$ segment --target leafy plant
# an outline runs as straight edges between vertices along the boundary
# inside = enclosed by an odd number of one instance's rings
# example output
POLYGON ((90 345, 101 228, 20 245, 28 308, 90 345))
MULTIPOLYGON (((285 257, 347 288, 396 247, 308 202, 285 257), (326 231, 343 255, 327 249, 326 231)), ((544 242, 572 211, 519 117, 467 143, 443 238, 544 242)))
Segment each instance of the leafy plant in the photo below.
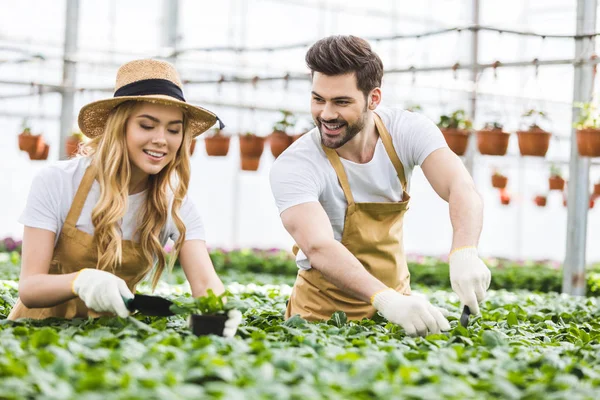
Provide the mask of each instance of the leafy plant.
POLYGON ((438 123, 438 127, 444 129, 460 129, 467 130, 472 127, 472 122, 467 118, 464 110, 460 109, 455 111, 449 115, 441 115, 438 123))
POLYGON ((281 115, 281 119, 274 124, 273 130, 285 133, 290 133, 287 131, 296 124, 296 120, 292 112, 285 110, 280 110, 281 115))
POLYGON ((575 103, 575 107, 580 109, 579 116, 577 120, 574 125, 576 129, 595 129, 600 128, 600 116, 597 109, 596 105, 592 103, 585 103, 579 102, 575 103))
POLYGON ((494 121, 492 122, 486 122, 484 126, 483 130, 497 130, 501 131, 503 128, 504 127, 502 123, 494 121))
POLYGON ((210 289, 207 290, 207 295, 196 298, 189 296, 180 298, 174 301, 174 303, 170 309, 176 314, 201 314, 206 315, 221 314, 233 308, 227 305, 226 298, 231 293, 225 292, 218 296, 210 289))
POLYGON ((406 110, 413 112, 421 112, 422 110, 422 109, 421 105, 417 104, 410 104, 406 106, 406 110))
POLYGON ((562 170, 557 165, 553 164, 551 164, 550 167, 550 176, 553 177, 561 177, 562 179, 562 170))
POLYGON ((530 109, 525 112, 522 115, 526 122, 530 130, 541 130, 539 124, 541 120, 548 120, 547 114, 543 110, 530 109))

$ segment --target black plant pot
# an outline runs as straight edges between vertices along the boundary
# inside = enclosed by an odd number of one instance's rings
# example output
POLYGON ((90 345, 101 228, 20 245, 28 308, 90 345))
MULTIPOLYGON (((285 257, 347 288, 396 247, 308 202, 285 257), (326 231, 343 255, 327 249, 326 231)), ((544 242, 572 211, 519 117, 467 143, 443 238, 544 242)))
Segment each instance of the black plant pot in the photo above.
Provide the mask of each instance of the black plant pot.
POLYGON ((214 335, 223 336, 223 331, 225 327, 225 323, 228 319, 227 315, 206 315, 192 314, 190 317, 190 327, 193 333, 197 336, 210 335, 214 335))

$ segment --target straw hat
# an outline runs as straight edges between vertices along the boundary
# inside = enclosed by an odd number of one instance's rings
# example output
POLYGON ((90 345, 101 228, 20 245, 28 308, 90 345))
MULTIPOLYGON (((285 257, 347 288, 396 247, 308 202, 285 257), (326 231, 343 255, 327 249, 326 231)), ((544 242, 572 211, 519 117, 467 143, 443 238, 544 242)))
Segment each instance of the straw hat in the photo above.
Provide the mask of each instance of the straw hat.
POLYGON ((105 125, 110 112, 121 103, 131 100, 178 106, 186 110, 189 121, 189 129, 194 138, 203 133, 219 121, 221 130, 224 126, 219 118, 213 113, 203 108, 186 103, 183 93, 180 79, 173 65, 164 61, 149 59, 130 61, 121 66, 117 72, 115 90, 113 98, 93 102, 84 106, 80 111, 78 119, 79 126, 83 134, 90 138, 96 137, 103 134, 105 125))

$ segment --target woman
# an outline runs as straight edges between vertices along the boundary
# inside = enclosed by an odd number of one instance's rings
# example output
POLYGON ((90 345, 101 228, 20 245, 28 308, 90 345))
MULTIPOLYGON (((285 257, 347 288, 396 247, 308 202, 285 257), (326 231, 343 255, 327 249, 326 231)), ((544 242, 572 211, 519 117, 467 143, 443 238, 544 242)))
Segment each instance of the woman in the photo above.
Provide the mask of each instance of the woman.
POLYGON ((154 269, 152 283, 154 288, 167 264, 163 248, 170 237, 175 243, 171 265, 178 256, 194 297, 204 295, 209 288, 217 294, 223 293, 224 287, 215 272, 207 251, 202 220, 195 207, 186 196, 190 177, 190 145, 193 139, 219 121, 214 113, 185 102, 178 73, 170 63, 154 60, 138 60, 122 65, 117 74, 115 97, 87 104, 79 113, 79 125, 84 135, 92 139, 83 151, 83 156, 60 162, 41 171, 34 180, 25 210, 20 219, 24 225, 22 266, 19 285, 20 298, 7 319, 57 317, 70 318, 117 314, 123 318, 129 315, 124 300, 132 298, 136 285, 154 269))

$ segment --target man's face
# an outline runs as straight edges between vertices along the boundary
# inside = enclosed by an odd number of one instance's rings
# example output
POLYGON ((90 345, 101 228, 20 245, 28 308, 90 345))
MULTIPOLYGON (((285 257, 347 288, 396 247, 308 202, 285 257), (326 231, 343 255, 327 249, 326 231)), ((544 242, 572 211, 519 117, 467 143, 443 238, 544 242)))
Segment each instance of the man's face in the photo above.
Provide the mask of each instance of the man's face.
POLYGON ((329 148, 336 149, 342 146, 354 137, 365 127, 368 115, 367 103, 363 92, 358 89, 355 73, 334 76, 330 76, 314 71, 312 82, 312 91, 311 112, 315 123, 320 132, 322 144, 329 148))

